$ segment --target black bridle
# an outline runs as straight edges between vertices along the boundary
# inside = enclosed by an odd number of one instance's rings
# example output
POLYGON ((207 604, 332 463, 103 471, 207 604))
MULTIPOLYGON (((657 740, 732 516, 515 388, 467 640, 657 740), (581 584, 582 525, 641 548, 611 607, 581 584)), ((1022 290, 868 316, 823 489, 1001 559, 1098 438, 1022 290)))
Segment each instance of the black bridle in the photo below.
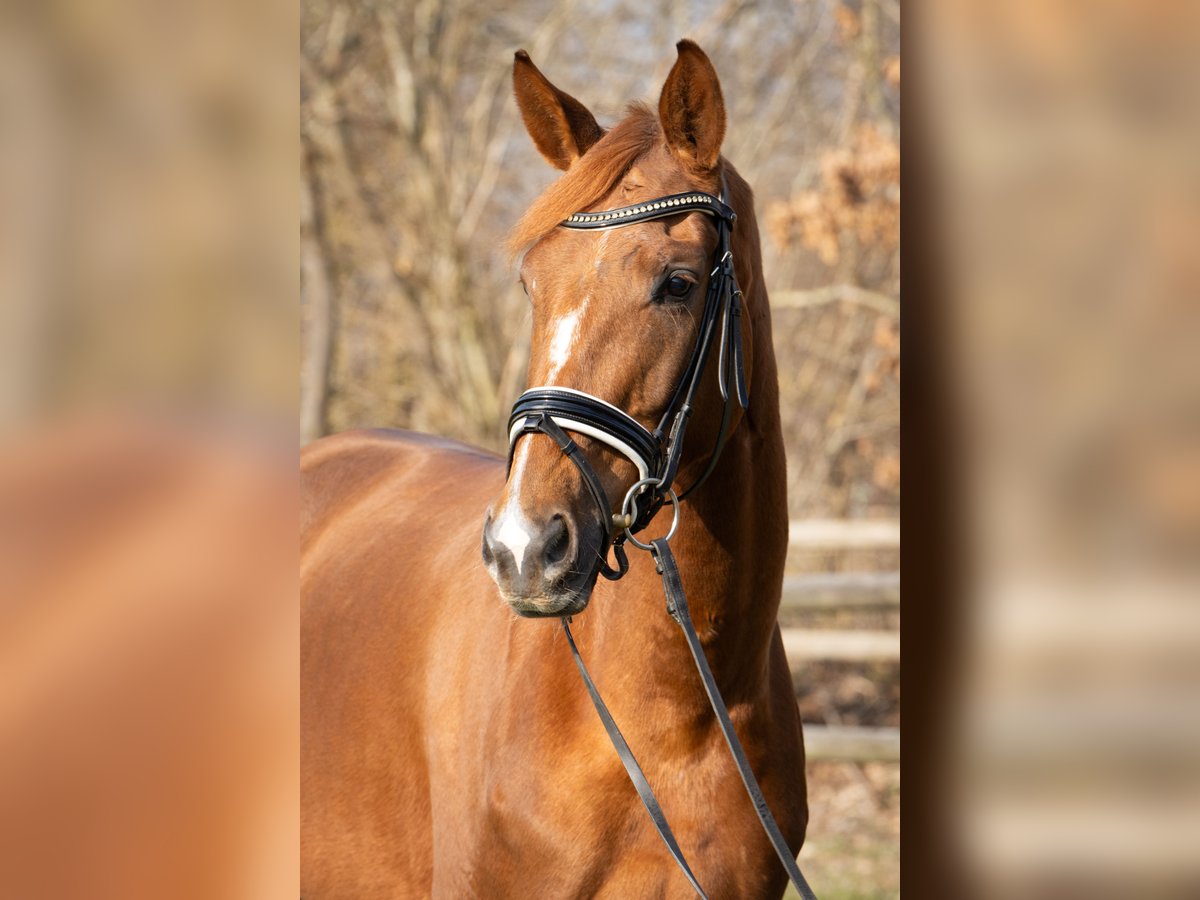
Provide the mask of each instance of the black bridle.
POLYGON ((553 438, 580 470, 589 489, 600 508, 607 546, 612 545, 619 564, 614 571, 605 558, 599 565, 601 575, 617 581, 627 569, 622 543, 649 523, 669 497, 675 497, 672 488, 682 453, 688 420, 713 344, 719 338, 719 385, 724 405, 720 430, 704 473, 676 498, 682 501, 710 476, 723 448, 735 403, 744 410, 749 405, 742 350, 741 297, 734 271, 731 236, 736 214, 721 198, 697 191, 671 195, 620 209, 573 214, 560 225, 577 231, 610 229, 691 212, 701 212, 715 219, 718 238, 697 337, 690 359, 655 429, 651 431, 622 410, 590 394, 577 390, 551 386, 535 387, 524 392, 515 403, 509 421, 509 467, 519 437, 531 433, 543 433, 553 438), (597 475, 566 433, 580 433, 603 443, 632 461, 640 476, 616 516, 611 515, 612 508, 597 475), (638 505, 637 499, 649 493, 648 501, 638 505))
MULTIPOLYGON (((509 417, 509 470, 518 439, 535 432, 550 436, 579 470, 600 511, 606 533, 605 548, 612 545, 618 568, 609 566, 606 549, 597 565, 600 574, 617 581, 629 570, 624 541, 650 552, 662 577, 668 612, 681 628, 724 737, 762 825, 797 891, 807 900, 815 899, 768 807, 733 726, 691 620, 678 568, 668 543, 679 521, 679 504, 710 476, 724 447, 735 403, 743 410, 749 406, 742 350, 741 297, 734 270, 731 233, 737 216, 723 198, 729 195, 722 175, 722 197, 698 191, 676 194, 618 209, 572 214, 560 226, 580 230, 610 229, 691 212, 705 213, 715 220, 718 238, 697 337, 688 364, 653 432, 624 411, 584 391, 552 386, 530 388, 518 398, 509 417), (695 396, 718 333, 719 322, 718 383, 723 402, 722 421, 707 465, 697 480, 678 496, 673 489, 695 396), (567 431, 585 435, 621 453, 635 465, 639 478, 625 494, 620 513, 615 515, 598 475, 567 431), (644 544, 634 536, 650 522, 668 499, 673 505, 675 517, 668 536, 644 544)), ((561 621, 571 651, 598 714, 662 841, 700 898, 708 898, 683 855, 645 775, 603 701, 582 660, 570 630, 570 617, 561 621)))

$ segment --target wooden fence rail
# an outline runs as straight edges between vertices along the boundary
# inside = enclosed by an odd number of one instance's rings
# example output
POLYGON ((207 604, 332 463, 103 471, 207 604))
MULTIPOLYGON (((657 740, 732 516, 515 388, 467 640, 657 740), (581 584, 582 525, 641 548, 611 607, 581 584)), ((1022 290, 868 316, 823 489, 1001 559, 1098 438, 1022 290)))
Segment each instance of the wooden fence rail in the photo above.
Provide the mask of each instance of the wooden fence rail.
POLYGON ((786 611, 853 608, 885 608, 898 607, 900 603, 900 572, 851 572, 847 573, 826 573, 786 576, 784 580, 781 608, 786 611))
POLYGON ((895 727, 850 727, 826 725, 805 725, 804 732, 806 755, 808 761, 825 760, 867 762, 877 761, 896 762, 900 761, 900 729, 895 727))
POLYGON ((790 665, 794 669, 808 661, 817 660, 861 661, 895 661, 900 659, 900 634, 894 631, 829 630, 786 628, 781 630, 784 646, 790 665))
POLYGON ((791 520, 789 524, 789 542, 792 549, 844 548, 849 549, 894 549, 900 547, 900 522, 894 519, 859 519, 847 520, 825 519, 791 520))

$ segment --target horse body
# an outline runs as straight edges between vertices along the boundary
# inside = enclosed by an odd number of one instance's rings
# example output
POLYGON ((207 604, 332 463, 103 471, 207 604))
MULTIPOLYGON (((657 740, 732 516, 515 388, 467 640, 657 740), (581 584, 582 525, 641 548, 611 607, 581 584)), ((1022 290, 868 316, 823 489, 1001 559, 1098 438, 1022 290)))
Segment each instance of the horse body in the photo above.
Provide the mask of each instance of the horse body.
MULTIPOLYGON (((504 481, 503 461, 470 448, 399 431, 335 435, 307 447, 301 460, 307 519, 302 535, 303 831, 303 895, 310 898, 433 897, 687 897, 691 892, 666 855, 588 702, 556 621, 522 620, 500 602, 479 558, 478 523, 461 512, 484 507, 504 481)), ((589 610, 576 623, 577 640, 606 699, 644 767, 698 876, 712 897, 778 896, 784 877, 755 819, 674 624, 664 612, 661 589, 649 558, 637 554, 624 581, 598 585, 589 610)), ((746 557, 720 526, 738 523, 745 544, 774 541, 751 521, 752 491, 738 510, 735 498, 697 498, 696 509, 713 507, 715 535, 701 518, 681 524, 677 554, 700 631, 741 735, 784 832, 799 845, 805 817, 802 757, 790 677, 777 633, 747 619, 727 599, 763 580, 763 570, 736 565, 746 557), (767 654, 734 667, 746 643, 768 648, 767 654)))
MULTIPOLYGON (((557 621, 519 617, 564 608, 554 593, 515 597, 520 559, 505 578, 486 549, 494 511, 562 510, 577 568, 587 564, 590 503, 573 468, 545 438, 526 437, 508 482, 503 459, 460 444, 399 431, 363 431, 323 438, 302 452, 302 895, 309 899, 388 897, 685 897, 693 895, 646 816, 588 699, 557 621), (479 526, 486 513, 482 558, 479 526)), ((791 680, 776 622, 787 537, 784 462, 769 314, 749 188, 728 169, 738 223, 734 234, 739 281, 745 291, 751 408, 738 419, 710 480, 689 497, 673 547, 705 652, 768 802, 794 852, 801 846, 807 821, 803 744, 791 680)), ((577 642, 605 699, 651 783, 697 877, 711 897, 780 897, 786 880, 747 798, 648 555, 633 552, 624 579, 572 587, 577 642)), ((638 258, 663 233, 678 257, 711 253, 711 232, 690 217, 620 236, 557 236, 541 245, 529 279, 565 278, 565 265, 588 250, 588 297, 567 317, 535 304, 534 383, 591 386, 606 371, 608 400, 625 408, 663 404, 669 375, 652 391, 637 381, 637 359, 626 363, 633 386, 622 388, 581 342, 570 345, 575 371, 535 338, 582 331, 581 315, 608 315, 620 298, 600 296, 598 282, 634 283, 638 258)), ((615 128, 604 147, 628 143, 639 164, 587 202, 697 188, 673 167, 658 130, 637 115, 632 126, 615 128)), ((575 100, 556 91, 519 54, 516 83, 564 105, 569 133, 552 137, 565 169, 599 137, 597 125, 575 100)), ((679 466, 685 485, 703 470, 720 415, 697 409, 695 450, 679 466)), ((613 497, 637 477, 632 466, 579 439, 613 497)), ((624 316, 608 327, 664 323, 684 340, 686 320, 624 316)), ((650 523, 647 534, 664 534, 672 516, 669 506, 650 523)), ((521 106, 543 155, 552 156, 521 106)), ((659 367, 683 365, 660 350, 659 367)), ((642 381, 656 383, 648 365, 642 381)))

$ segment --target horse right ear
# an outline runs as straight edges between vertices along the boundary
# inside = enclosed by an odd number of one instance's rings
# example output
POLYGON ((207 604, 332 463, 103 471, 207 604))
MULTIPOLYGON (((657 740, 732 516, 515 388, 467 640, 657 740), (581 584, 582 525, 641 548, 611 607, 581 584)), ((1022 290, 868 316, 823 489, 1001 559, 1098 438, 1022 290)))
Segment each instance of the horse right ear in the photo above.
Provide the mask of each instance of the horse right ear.
POLYGON ((590 112, 577 100, 554 86, 538 69, 523 49, 515 53, 513 72, 513 84, 518 107, 527 130, 540 153, 556 168, 566 170, 596 142, 604 133, 590 112))
POLYGON ((718 76, 709 58, 694 42, 685 39, 677 43, 678 56, 660 94, 659 114, 667 144, 678 159, 690 168, 708 172, 717 166, 726 126, 724 103, 718 76))

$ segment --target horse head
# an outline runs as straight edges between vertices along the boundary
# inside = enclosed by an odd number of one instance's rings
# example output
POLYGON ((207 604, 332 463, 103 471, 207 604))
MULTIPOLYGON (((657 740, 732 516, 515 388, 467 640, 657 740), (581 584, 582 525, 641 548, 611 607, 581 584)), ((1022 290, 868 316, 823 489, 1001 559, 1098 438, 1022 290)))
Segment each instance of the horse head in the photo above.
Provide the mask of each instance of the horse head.
MULTIPOLYGON (((560 397, 582 396, 632 420, 660 444, 666 441, 663 418, 678 401, 681 384, 690 377, 710 302, 709 284, 720 266, 721 220, 685 204, 676 214, 653 206, 656 200, 693 194, 713 200, 734 182, 739 200, 746 203, 750 192, 719 155, 725 131, 725 112, 719 80, 709 58, 693 43, 683 40, 655 111, 633 104, 623 120, 606 132, 580 102, 551 84, 523 51, 516 54, 513 71, 515 95, 528 132, 543 157, 565 173, 533 205, 518 224, 509 243, 515 254, 524 251, 519 274, 532 308, 532 336, 527 388, 558 388, 560 397), (586 214, 622 210, 611 223, 586 214)), ((567 616, 584 610, 609 552, 621 499, 647 473, 652 447, 627 445, 589 427, 585 415, 574 418, 570 436, 587 465, 572 464, 561 443, 534 429, 513 428, 508 480, 486 513, 481 555, 501 594, 517 613, 528 616, 567 616)), ((686 445, 675 462, 695 481, 722 432, 724 380, 718 392, 716 367, 702 365, 686 445)), ((735 341, 741 366, 741 331, 735 341)))

